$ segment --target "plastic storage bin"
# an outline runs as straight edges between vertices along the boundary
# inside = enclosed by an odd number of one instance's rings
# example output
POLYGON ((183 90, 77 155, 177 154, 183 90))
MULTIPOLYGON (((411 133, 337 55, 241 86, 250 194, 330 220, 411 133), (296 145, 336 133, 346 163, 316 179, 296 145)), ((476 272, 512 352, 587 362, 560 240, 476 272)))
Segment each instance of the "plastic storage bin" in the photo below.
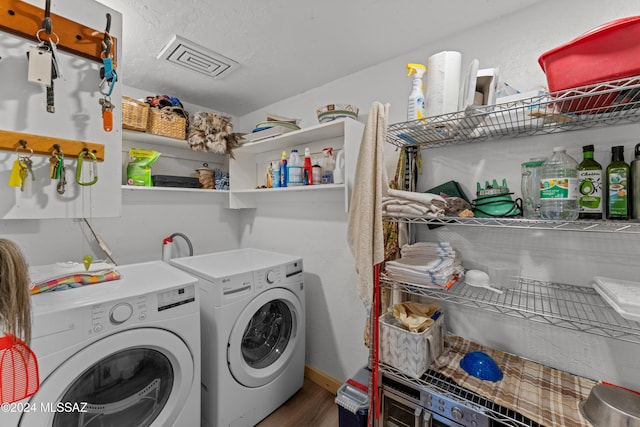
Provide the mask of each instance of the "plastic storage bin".
MULTIPOLYGON (((569 42, 544 53, 539 57, 538 61, 546 75, 550 92, 557 92, 607 81, 612 81, 640 75, 640 16, 632 16, 609 22, 589 31, 569 42)), ((564 101, 560 108, 566 112, 595 112, 591 110, 608 106, 616 102, 617 93, 613 93, 607 96, 597 96, 584 98, 577 102, 564 101)))
POLYGON ((442 354, 444 347, 444 333, 443 328, 444 314, 440 313, 432 325, 420 333, 411 332, 393 324, 395 320, 392 313, 386 313, 379 318, 380 334, 380 361, 390 365, 410 376, 420 378, 434 360, 442 354))
POLYGON ((367 427, 369 402, 368 389, 370 372, 368 368, 364 367, 359 370, 356 375, 345 382, 339 389, 335 401, 338 406, 339 423, 339 427, 367 427))

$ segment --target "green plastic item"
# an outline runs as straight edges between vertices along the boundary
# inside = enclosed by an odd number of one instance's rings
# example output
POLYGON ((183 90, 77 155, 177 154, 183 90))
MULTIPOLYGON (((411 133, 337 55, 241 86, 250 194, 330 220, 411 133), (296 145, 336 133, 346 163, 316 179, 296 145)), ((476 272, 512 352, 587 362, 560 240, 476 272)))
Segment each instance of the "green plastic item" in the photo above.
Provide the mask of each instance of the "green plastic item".
POLYGON ((151 166, 159 157, 161 153, 156 151, 131 148, 130 151, 130 160, 127 166, 127 184, 134 186, 152 186, 151 166))
POLYGON ((522 215, 521 209, 517 202, 512 199, 511 195, 505 178, 500 186, 494 178, 491 184, 487 181, 485 183, 485 189, 481 187, 480 183, 477 183, 477 197, 472 204, 475 217, 480 218, 505 217, 516 216, 522 215))

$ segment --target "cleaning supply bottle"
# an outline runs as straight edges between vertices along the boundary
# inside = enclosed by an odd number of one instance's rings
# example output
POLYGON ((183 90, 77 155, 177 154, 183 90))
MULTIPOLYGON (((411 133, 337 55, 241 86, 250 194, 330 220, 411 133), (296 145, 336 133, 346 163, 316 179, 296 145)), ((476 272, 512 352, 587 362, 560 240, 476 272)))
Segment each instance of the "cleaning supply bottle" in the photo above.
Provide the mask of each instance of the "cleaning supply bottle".
POLYGON ((579 219, 602 219, 603 204, 602 201, 602 167, 598 162, 594 160, 594 145, 587 145, 583 147, 583 160, 578 166, 578 172, 579 184, 578 189, 579 219))
POLYGON ((425 118, 425 99, 422 78, 426 70, 425 65, 421 64, 411 63, 407 65, 408 72, 407 76, 414 75, 413 78, 412 89, 408 99, 407 120, 410 121, 425 118))
POLYGON ((625 220, 629 219, 630 205, 629 184, 630 166, 624 162, 624 146, 614 146, 612 149, 612 157, 611 162, 606 170, 606 184, 607 204, 606 215, 607 219, 618 220, 625 220))
POLYGON ((288 176, 287 186, 299 186, 303 185, 303 170, 302 163, 299 156, 297 149, 292 149, 289 158, 287 166, 287 170, 288 176))
POLYGON ((323 154, 322 163, 321 162, 322 170, 322 184, 333 184, 333 173, 335 166, 335 161, 333 157, 333 151, 332 147, 327 147, 322 150, 323 154))
POLYGON ((280 165, 280 187, 287 187, 288 179, 288 167, 287 155, 286 151, 283 151, 281 156, 280 165))
POLYGON ((569 221, 576 220, 579 214, 578 205, 578 162, 566 153, 565 147, 554 147, 553 154, 549 159, 545 161, 542 167, 540 183, 540 201, 541 207, 540 212, 542 219, 569 221))
POLYGON ((303 166, 303 185, 313 185, 313 167, 311 161, 311 157, 310 150, 307 146, 305 149, 304 161, 303 166))
POLYGON ((634 151, 635 159, 631 162, 630 171, 631 193, 631 204, 632 202, 631 214, 633 219, 640 219, 640 142, 635 147, 634 151))
POLYGON ((281 179, 281 171, 280 164, 278 161, 274 161, 271 163, 272 179, 272 187, 274 188, 278 188, 280 187, 281 179))

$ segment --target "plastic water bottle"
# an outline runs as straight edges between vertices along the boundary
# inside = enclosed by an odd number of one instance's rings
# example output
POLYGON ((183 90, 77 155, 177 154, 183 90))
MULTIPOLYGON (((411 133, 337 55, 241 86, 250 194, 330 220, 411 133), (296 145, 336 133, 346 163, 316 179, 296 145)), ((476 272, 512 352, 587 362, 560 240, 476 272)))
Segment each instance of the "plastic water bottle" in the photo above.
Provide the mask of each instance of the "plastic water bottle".
POLYGON ((541 207, 540 212, 542 219, 569 221, 576 220, 579 214, 578 197, 578 162, 566 153, 565 147, 554 147, 553 154, 542 166, 540 185, 540 201, 541 207))

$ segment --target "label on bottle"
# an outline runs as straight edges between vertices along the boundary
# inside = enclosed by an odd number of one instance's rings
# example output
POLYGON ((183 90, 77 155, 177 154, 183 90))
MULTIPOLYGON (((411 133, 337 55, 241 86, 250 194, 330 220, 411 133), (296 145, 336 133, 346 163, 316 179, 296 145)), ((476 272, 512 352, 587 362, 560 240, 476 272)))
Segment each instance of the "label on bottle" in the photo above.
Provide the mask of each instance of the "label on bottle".
POLYGON ((300 166, 288 166, 288 185, 293 186, 299 185, 303 185, 303 168, 300 166))
POLYGON ((578 189, 578 193, 579 213, 602 213, 602 170, 579 170, 578 173, 579 184, 578 189))
POLYGON ((627 168, 613 168, 609 170, 607 186, 608 186, 608 215, 613 216, 626 217, 628 213, 628 185, 627 168))
POLYGON ((547 199, 578 200, 578 178, 573 178, 563 177, 561 178, 546 178, 540 180, 540 199, 542 200, 547 199))

